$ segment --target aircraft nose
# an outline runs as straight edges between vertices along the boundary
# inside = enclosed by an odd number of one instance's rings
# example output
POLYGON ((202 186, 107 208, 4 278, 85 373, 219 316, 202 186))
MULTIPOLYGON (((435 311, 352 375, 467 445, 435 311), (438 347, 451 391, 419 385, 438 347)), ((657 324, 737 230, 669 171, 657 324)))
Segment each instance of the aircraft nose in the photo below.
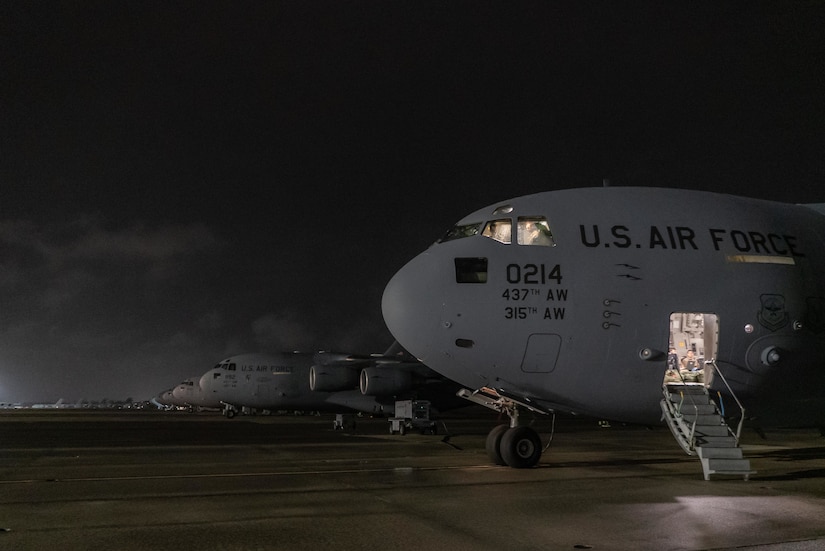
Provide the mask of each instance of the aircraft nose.
POLYGON ((154 399, 155 401, 165 406, 170 405, 172 397, 173 398, 171 390, 167 390, 157 395, 154 399))
POLYGON ((382 299, 382 311, 386 326, 398 342, 409 352, 424 362, 433 347, 433 339, 441 316, 442 284, 435 260, 429 253, 423 253, 412 260, 394 275, 385 288, 382 299))
POLYGON ((206 373, 200 377, 199 382, 199 387, 201 392, 209 392, 213 389, 211 387, 213 376, 213 370, 211 370, 206 373))

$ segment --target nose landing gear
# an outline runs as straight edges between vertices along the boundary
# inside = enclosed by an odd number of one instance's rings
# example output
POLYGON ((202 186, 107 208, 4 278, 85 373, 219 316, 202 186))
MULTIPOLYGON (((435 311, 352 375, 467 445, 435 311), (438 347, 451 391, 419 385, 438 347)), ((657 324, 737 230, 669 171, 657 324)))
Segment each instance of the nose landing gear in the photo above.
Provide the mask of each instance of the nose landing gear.
POLYGON ((234 418, 238 411, 236 407, 233 405, 225 402, 221 402, 223 409, 222 414, 228 419, 234 418))
MULTIPOLYGON (((474 392, 464 389, 458 393, 459 396, 509 416, 511 423, 498 425, 491 430, 487 437, 485 446, 488 456, 494 464, 516 468, 529 468, 537 465, 543 451, 541 439, 536 431, 531 427, 518 424, 519 412, 518 408, 519 404, 512 400, 501 395, 493 389, 484 388, 474 392)), ((538 409, 530 407, 531 410, 549 413, 538 409)))

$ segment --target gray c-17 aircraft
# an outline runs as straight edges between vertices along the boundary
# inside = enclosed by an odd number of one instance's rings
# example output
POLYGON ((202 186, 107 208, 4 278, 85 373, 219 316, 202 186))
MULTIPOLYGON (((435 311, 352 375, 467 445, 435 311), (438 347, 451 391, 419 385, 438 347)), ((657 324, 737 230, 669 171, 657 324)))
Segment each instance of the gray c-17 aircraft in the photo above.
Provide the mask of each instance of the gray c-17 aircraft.
POLYGON ((178 407, 186 407, 193 410, 212 409, 217 409, 221 408, 221 403, 205 392, 203 390, 200 384, 200 377, 186 378, 172 390, 173 404, 178 407))
POLYGON ((608 187, 550 191, 512 199, 480 209, 462 219, 433 245, 403 266, 385 287, 381 308, 388 328, 402 347, 429 367, 464 386, 461 396, 511 416, 509 424, 493 428, 486 442, 491 460, 514 467, 533 467, 541 457, 541 440, 534 430, 518 423, 519 409, 545 413, 564 412, 629 423, 652 424, 665 421, 686 453, 700 455, 706 473, 750 473, 748 463, 728 447, 737 448, 743 420, 758 426, 825 426, 825 205, 794 205, 706 192, 652 188, 608 187), (677 362, 690 351, 696 363, 688 370, 677 362))
POLYGON ((273 355, 256 353, 242 354, 224 359, 200 378, 200 388, 210 402, 222 404, 224 416, 231 418, 242 408, 274 410, 332 411, 336 412, 349 411, 389 414, 393 412, 395 400, 414 396, 432 400, 435 410, 462 406, 465 401, 456 399, 457 385, 423 366, 413 359, 398 356, 376 355, 363 356, 323 352, 315 353, 292 352, 273 355))
POLYGON ((149 400, 153 405, 159 409, 166 409, 174 406, 175 399, 173 395, 173 389, 168 389, 161 392, 157 395, 153 397, 149 400))
POLYGON ((170 389, 164 390, 149 401, 159 408, 188 408, 192 409, 199 408, 219 408, 220 404, 211 403, 207 401, 199 386, 199 381, 200 377, 192 377, 184 380, 175 387, 170 389))

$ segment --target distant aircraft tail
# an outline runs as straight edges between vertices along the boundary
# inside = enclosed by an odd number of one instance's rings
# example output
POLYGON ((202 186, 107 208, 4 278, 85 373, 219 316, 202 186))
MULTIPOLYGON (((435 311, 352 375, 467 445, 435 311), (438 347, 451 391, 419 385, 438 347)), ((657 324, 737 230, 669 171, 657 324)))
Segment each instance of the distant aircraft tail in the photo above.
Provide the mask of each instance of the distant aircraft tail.
POLYGON ((388 357, 395 357, 400 360, 416 361, 414 357, 400 345, 396 339, 384 353, 383 356, 388 357))

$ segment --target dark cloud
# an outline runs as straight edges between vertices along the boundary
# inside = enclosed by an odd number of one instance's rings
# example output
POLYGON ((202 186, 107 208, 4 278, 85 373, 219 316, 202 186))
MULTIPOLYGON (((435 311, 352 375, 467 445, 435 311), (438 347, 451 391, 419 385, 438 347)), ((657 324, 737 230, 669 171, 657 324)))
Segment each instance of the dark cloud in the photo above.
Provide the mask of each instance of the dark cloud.
MULTIPOLYGON (((88 218, 78 223, 41 225, 30 221, 6 221, 0 225, 0 292, 4 306, 0 319, 0 341, 6 367, 2 388, 22 389, 43 394, 94 398, 88 393, 96 388, 105 389, 111 398, 135 388, 135 394, 152 392, 150 375, 161 376, 182 354, 203 358, 203 339, 213 327, 183 329, 182 321, 191 316, 209 317, 209 312, 199 312, 199 305, 174 299, 196 277, 198 269, 219 255, 223 244, 203 225, 154 227, 139 225, 113 232, 88 218), (182 310, 170 312, 170 303, 182 310)), ((224 351, 212 349, 213 356, 224 351)))

